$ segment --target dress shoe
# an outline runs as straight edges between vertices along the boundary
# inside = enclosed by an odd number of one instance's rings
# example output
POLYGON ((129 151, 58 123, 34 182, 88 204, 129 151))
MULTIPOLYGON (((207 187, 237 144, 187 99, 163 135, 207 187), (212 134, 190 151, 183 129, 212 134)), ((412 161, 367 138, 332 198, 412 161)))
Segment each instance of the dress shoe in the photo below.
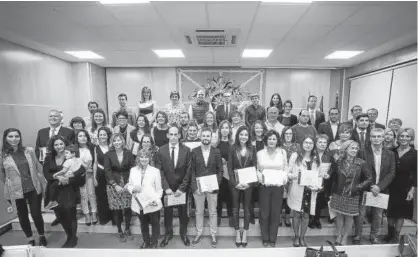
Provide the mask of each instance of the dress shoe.
POLYGON ((300 237, 299 242, 301 247, 307 247, 307 243, 305 242, 304 237, 300 237))
POLYGON ((328 221, 328 223, 331 224, 333 224, 334 220, 335 219, 331 219, 329 216, 328 221))
POLYGON ((202 237, 202 235, 196 235, 196 236, 193 240, 191 244, 193 245, 191 246, 196 246, 200 241, 202 237))
POLYGON ((163 239, 161 243, 160 242, 160 247, 164 247, 168 245, 169 242, 173 239, 173 235, 166 235, 163 239))
POLYGON ((247 247, 248 244, 247 239, 247 230, 243 230, 241 233, 241 243, 242 247, 245 247, 243 248, 247 247))
POLYGON ((309 219, 308 227, 312 229, 316 228, 315 227, 315 223, 313 219, 311 219, 310 221, 309 219))
POLYGON ((211 244, 212 247, 215 248, 218 246, 218 241, 216 236, 214 235, 212 235, 211 244))
POLYGON ((150 243, 149 242, 145 242, 145 241, 141 244, 140 249, 145 249, 150 247, 150 243))
POLYGON ((130 230, 129 229, 125 231, 125 237, 128 239, 126 240, 132 241, 134 239, 133 235, 132 235, 130 230))
POLYGON ((269 244, 273 249, 275 246, 275 242, 270 242, 269 244))
POLYGON ((381 244, 380 240, 377 238, 370 238, 370 243, 373 244, 381 244))
POLYGON ((39 246, 43 246, 46 247, 47 245, 47 241, 44 235, 41 235, 39 238, 39 246))
POLYGON ((291 223, 289 219, 285 219, 285 223, 284 221, 286 227, 291 227, 291 223))
POLYGON ((293 247, 300 247, 300 242, 298 241, 300 241, 298 237, 295 237, 293 243, 293 247))
POLYGON ((29 241, 28 244, 32 246, 35 246, 35 240, 33 239, 29 241))
POLYGON ((55 219, 51 224, 51 226, 55 226, 61 223, 57 220, 59 219, 55 219))
POLYGON ((269 244, 268 241, 263 241, 262 243, 264 247, 268 247, 269 244))
POLYGON ((182 236, 181 238, 185 246, 190 246, 190 241, 188 237, 186 236, 182 236))
POLYGON ((334 245, 337 246, 341 246, 342 244, 336 241, 335 243, 334 241, 334 245))
POLYGON ((322 229, 322 226, 320 220, 319 219, 315 221, 315 227, 319 229, 322 229))
POLYGON ((77 245, 78 241, 78 237, 73 237, 75 238, 71 238, 68 243, 67 246, 67 248, 73 248, 77 245))
POLYGON ((356 245, 360 245, 361 243, 361 238, 359 237, 354 237, 353 240, 353 244, 356 245))
POLYGON ((158 247, 157 243, 153 244, 152 244, 148 247, 151 249, 157 249, 158 247))

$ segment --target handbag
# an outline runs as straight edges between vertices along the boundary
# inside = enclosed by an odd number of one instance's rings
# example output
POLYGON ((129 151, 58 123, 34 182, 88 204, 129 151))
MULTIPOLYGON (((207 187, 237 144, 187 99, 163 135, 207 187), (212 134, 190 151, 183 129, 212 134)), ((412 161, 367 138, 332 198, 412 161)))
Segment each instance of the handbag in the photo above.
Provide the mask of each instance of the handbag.
POLYGON ((417 257, 417 237, 413 235, 404 235, 400 237, 398 249, 399 253, 400 254, 396 257, 417 257), (404 254, 405 246, 405 244, 406 242, 411 249, 408 254, 404 254))
POLYGON ((325 251, 323 250, 323 246, 322 244, 319 250, 312 248, 306 248, 305 255, 305 257, 348 257, 348 255, 344 252, 346 251, 338 251, 333 243, 327 240, 326 242, 332 247, 332 251, 325 251))

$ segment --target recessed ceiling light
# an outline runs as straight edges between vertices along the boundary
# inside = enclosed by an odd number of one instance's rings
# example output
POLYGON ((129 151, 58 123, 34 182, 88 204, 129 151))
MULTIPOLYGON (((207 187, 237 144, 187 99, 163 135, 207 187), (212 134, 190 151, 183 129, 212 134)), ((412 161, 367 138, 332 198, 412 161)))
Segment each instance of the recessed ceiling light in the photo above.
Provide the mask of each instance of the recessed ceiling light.
POLYGON ((245 49, 242 55, 242 58, 267 58, 270 54, 272 51, 272 49, 245 49))
POLYGON ((103 59, 105 58, 91 51, 67 51, 65 52, 76 57, 80 59, 103 59))
POLYGON ((182 51, 183 50, 177 49, 170 49, 166 50, 153 50, 157 55, 158 57, 163 58, 183 58, 185 57, 182 51))
POLYGON ((100 3, 104 5, 116 5, 133 4, 139 4, 148 3, 151 1, 147 0, 99 0, 100 3))
POLYGON ((336 51, 332 53, 325 57, 325 59, 348 59, 360 54, 364 52, 365 51, 336 51))

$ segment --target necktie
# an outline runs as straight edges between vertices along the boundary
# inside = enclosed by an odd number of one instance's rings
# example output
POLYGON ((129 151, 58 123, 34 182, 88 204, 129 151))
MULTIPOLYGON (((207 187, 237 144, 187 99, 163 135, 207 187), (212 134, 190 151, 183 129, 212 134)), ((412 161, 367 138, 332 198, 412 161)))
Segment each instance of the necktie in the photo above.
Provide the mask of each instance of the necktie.
POLYGON ((55 134, 56 128, 51 128, 51 133, 50 138, 52 138, 55 134))
POLYGON ((314 126, 315 124, 315 120, 314 113, 315 112, 311 111, 310 119, 311 121, 311 125, 314 126))
POLYGON ((360 136, 361 146, 361 148, 364 148, 365 142, 365 137, 364 136, 365 132, 361 132, 360 134, 361 138, 360 136))
POLYGON ((171 159, 172 167, 175 168, 175 159, 174 161, 175 156, 175 152, 174 151, 175 147, 172 147, 171 154, 171 159))
POLYGON ((226 115, 227 119, 229 117, 228 113, 229 115, 228 105, 225 106, 226 111, 225 109, 226 115))

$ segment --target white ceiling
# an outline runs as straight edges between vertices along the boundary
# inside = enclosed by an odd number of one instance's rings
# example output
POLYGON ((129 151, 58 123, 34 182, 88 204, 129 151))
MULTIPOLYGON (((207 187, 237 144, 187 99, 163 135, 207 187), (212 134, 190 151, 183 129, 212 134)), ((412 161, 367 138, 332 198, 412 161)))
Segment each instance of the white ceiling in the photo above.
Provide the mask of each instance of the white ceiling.
POLYGON ((103 5, 98 2, 0 2, 0 38, 70 61, 80 61, 63 52, 70 50, 91 50, 105 57, 105 59, 91 61, 103 67, 156 67, 179 66, 230 66, 253 67, 304 67, 321 68, 348 67, 409 45, 417 43, 417 2, 314 2, 310 4, 286 4, 251 2, 153 2, 146 4, 115 6, 103 5), (230 48, 203 48, 187 45, 182 31, 198 29, 202 28, 223 29, 240 29, 237 46, 230 48), (246 48, 274 48, 272 53, 268 59, 241 59, 241 53, 246 48), (362 50, 366 52, 349 60, 324 60, 323 58, 335 50, 362 50), (150 49, 169 49, 182 48, 186 59, 159 59, 150 49))

